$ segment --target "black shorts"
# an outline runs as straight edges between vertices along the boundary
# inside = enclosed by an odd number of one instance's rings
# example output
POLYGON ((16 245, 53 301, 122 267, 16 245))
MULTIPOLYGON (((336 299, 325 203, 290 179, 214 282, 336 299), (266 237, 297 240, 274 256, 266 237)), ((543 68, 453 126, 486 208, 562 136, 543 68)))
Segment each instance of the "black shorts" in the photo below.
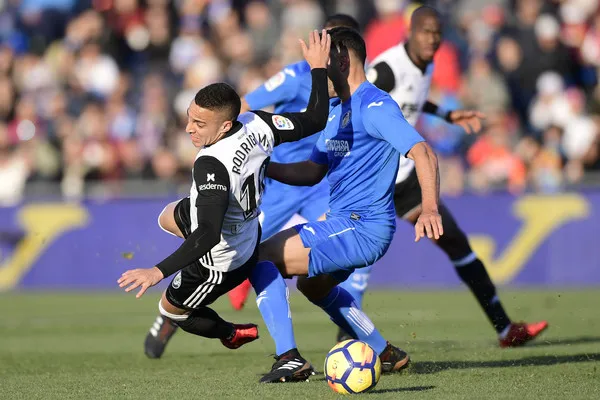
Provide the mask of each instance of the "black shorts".
POLYGON ((414 168, 410 174, 406 179, 395 186, 394 200, 396 215, 401 218, 421 204, 422 200, 421 193, 421 188, 417 176, 416 171, 414 168))
MULTIPOLYGON (((208 306, 221 296, 236 287, 249 277, 258 260, 259 238, 253 254, 245 264, 234 270, 227 272, 218 271, 206 268, 198 261, 185 267, 175 275, 166 291, 167 300, 176 307, 184 309, 194 309, 204 306, 208 306)), ((186 239, 191 232, 190 207, 190 198, 184 198, 176 206, 174 212, 175 221, 186 239)))

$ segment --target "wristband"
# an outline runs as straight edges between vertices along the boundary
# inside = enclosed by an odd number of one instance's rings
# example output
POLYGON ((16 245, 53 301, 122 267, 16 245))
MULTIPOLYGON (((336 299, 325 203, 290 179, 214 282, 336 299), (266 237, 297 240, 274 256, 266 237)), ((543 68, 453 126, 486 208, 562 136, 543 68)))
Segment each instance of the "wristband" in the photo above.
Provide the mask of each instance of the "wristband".
POLYGON ((451 110, 448 110, 441 107, 438 107, 436 111, 435 115, 443 119, 448 122, 451 122, 450 118, 451 110))

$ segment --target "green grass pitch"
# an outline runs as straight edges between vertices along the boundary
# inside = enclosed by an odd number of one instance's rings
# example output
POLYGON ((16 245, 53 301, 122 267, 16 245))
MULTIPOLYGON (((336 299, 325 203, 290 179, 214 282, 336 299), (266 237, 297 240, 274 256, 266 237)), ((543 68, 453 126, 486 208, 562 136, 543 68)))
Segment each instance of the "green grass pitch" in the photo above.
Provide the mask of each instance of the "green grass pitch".
MULTIPOLYGON (((179 331, 161 360, 147 360, 142 351, 143 339, 157 312, 158 292, 151 292, 139 301, 124 293, 6 293, 0 296, 0 399, 224 399, 326 399, 339 397, 328 388, 322 375, 314 376, 309 383, 258 385, 257 379, 270 368, 274 347, 252 300, 245 311, 233 312, 224 298, 214 306, 227 319, 238 322, 258 322, 262 339, 235 351, 227 350, 216 340, 203 339, 179 331)), ((600 290, 501 291, 501 296, 512 318, 529 320, 548 319, 551 327, 538 341, 519 349, 499 349, 493 331, 470 294, 464 291, 412 292, 398 291, 372 292, 367 294, 365 308, 386 338, 410 352, 414 363, 406 373, 383 377, 367 398, 504 399, 600 399, 600 290)), ((295 294, 292 298, 292 309, 300 351, 322 372, 325 354, 333 345, 335 329, 323 312, 295 294)))

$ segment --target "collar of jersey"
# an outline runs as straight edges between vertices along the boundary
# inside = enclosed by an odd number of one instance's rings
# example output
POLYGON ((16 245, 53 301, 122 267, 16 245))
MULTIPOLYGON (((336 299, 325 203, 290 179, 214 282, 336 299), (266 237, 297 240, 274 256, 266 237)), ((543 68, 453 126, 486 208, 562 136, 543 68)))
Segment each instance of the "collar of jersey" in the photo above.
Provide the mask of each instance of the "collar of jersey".
MULTIPOLYGON (((232 127, 219 141, 226 138, 231 136, 240 130, 243 126, 244 125, 240 122, 236 120, 237 121, 233 121, 233 123, 232 127)), ((212 145, 207 145, 203 147, 209 147, 212 145)))
POLYGON ((410 62, 415 68, 421 72, 421 75, 424 75, 426 72, 430 64, 429 64, 424 68, 426 69, 422 69, 414 63, 414 62, 410 57, 408 50, 408 42, 406 42, 401 46, 403 46, 406 56, 410 62))

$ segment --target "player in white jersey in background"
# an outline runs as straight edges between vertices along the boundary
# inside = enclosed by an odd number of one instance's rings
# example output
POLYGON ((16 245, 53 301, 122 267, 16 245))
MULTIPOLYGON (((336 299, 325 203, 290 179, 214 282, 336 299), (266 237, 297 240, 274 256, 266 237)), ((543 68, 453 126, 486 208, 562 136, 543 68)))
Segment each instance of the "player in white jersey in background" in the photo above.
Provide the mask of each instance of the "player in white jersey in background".
MULTIPOLYGON (((433 58, 441 43, 442 27, 439 14, 435 9, 424 6, 414 11, 411 18, 410 36, 406 43, 401 43, 385 51, 373 60, 367 72, 367 79, 381 89, 389 93, 398 104, 408 122, 414 127, 422 112, 439 116, 448 122, 462 126, 469 133, 476 133, 481 129, 484 116, 481 112, 460 110, 450 111, 444 110, 428 100, 428 96, 434 68, 433 58)), ((506 313, 497 295, 496 290, 483 264, 470 247, 467 237, 460 228, 447 207, 440 203, 439 212, 442 217, 445 235, 434 241, 448 256, 461 280, 469 287, 492 324, 498 335, 500 347, 519 346, 534 338, 547 328, 547 321, 530 324, 512 322, 506 313)), ((416 175, 413 161, 401 156, 399 171, 397 176, 394 200, 397 216, 414 225, 421 212, 421 190, 416 175)), ((342 285, 360 304, 367 286, 370 268, 357 269, 342 285)), ((341 330, 338 334, 338 342, 349 337, 341 330)))

